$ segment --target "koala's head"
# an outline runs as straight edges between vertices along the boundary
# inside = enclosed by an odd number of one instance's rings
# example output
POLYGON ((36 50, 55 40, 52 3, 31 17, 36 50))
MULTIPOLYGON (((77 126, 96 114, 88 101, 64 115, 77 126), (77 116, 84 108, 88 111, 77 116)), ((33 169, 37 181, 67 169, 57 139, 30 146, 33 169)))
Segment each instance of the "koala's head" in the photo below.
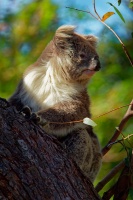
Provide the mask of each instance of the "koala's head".
POLYGON ((100 69, 100 63, 98 55, 96 51, 96 44, 97 40, 95 36, 89 35, 81 35, 74 32, 76 27, 72 26, 60 26, 62 27, 58 28, 53 39, 46 48, 42 55, 46 55, 47 52, 47 59, 49 59, 53 67, 57 72, 58 76, 62 76, 65 80, 66 79, 70 81, 87 82, 94 73, 100 69))

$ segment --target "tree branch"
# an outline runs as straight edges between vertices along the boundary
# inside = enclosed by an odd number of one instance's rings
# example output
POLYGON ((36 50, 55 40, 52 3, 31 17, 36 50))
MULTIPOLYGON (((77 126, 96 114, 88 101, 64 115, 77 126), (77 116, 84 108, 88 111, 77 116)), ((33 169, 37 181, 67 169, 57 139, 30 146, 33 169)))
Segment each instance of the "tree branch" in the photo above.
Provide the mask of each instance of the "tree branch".
POLYGON ((102 198, 103 200, 107 200, 111 198, 114 194, 114 200, 126 200, 128 196, 130 188, 133 186, 132 175, 133 177, 133 171, 132 173, 133 167, 133 154, 132 154, 129 160, 129 163, 125 165, 125 166, 122 171, 117 182, 106 192, 104 194, 102 198))
POLYGON ((108 151, 109 151, 112 145, 109 145, 114 142, 115 142, 118 137, 123 129, 128 120, 132 117, 133 117, 133 99, 130 104, 126 113, 120 123, 118 127, 115 131, 112 137, 107 144, 102 150, 103 157, 108 151))
POLYGON ((6 100, 0 98, 0 199, 8 199, 15 200, 13 199, 25 200, 23 199, 30 200, 60 200, 67 199, 72 200, 74 199, 79 200, 83 199, 96 200, 101 200, 97 193, 94 189, 93 184, 83 175, 81 171, 71 158, 67 154, 66 150, 62 145, 56 138, 51 135, 47 135, 42 128, 35 124, 32 120, 28 120, 21 114, 17 111, 15 107, 11 106, 6 100))
POLYGON ((102 190, 103 187, 117 174, 120 170, 124 168, 125 164, 125 160, 124 160, 121 162, 110 171, 108 175, 107 173, 107 176, 106 176, 99 182, 95 188, 98 193, 101 189, 102 190))
POLYGON ((126 47, 118 35, 119 34, 115 34, 117 33, 108 25, 103 21, 101 19, 99 15, 96 10, 95 1, 96 0, 93 0, 94 11, 96 15, 96 16, 91 13, 91 12, 75 8, 69 7, 65 7, 67 8, 82 12, 88 13, 89 14, 94 18, 99 21, 107 27, 116 37, 119 41, 122 46, 123 49, 132 67, 133 67, 133 61, 126 47))
POLYGON ((126 47, 118 35, 119 34, 115 34, 117 33, 108 25, 103 21, 101 19, 98 13, 97 13, 95 0, 93 0, 93 3, 94 11, 98 18, 100 22, 106 26, 116 37, 119 41, 122 46, 123 49, 132 67, 133 67, 133 61, 126 47))

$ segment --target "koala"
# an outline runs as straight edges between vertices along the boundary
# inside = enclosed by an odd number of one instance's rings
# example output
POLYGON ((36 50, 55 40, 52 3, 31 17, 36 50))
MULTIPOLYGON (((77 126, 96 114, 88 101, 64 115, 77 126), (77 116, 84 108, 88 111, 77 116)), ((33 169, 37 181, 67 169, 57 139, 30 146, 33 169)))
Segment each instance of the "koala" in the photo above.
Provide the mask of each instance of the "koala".
POLYGON ((92 127, 84 124, 82 122, 76 123, 75 121, 81 120, 87 117, 91 118, 90 109, 90 100, 87 91, 87 85, 92 76, 100 69, 100 64, 99 57, 96 51, 97 38, 91 35, 82 35, 75 32, 75 26, 66 25, 58 28, 52 40, 51 40, 35 63, 29 66, 26 70, 14 94, 9 98, 9 102, 20 110, 25 106, 27 106, 40 118, 40 122, 46 133, 56 136, 59 141, 65 146, 68 156, 72 158, 80 168, 85 176, 87 176, 93 182, 101 166, 101 148, 97 137, 93 132, 92 127))

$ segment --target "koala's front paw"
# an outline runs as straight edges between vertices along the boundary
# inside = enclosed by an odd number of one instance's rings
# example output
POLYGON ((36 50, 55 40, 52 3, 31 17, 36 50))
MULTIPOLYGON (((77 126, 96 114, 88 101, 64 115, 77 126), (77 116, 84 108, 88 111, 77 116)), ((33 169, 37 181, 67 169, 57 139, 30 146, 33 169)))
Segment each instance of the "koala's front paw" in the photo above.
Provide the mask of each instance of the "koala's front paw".
POLYGON ((40 124, 40 118, 36 113, 32 113, 30 117, 30 121, 31 119, 34 123, 39 124, 40 124))
POLYGON ((22 112, 22 114, 26 119, 31 120, 35 123, 39 123, 40 119, 40 118, 36 113, 32 113, 30 108, 28 106, 24 106, 20 111, 21 114, 22 112))

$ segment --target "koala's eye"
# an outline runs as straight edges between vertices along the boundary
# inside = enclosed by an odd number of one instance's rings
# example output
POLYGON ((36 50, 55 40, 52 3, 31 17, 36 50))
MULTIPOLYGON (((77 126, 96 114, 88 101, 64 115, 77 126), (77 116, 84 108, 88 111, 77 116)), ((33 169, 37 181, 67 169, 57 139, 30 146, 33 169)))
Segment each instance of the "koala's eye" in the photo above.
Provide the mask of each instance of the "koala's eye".
POLYGON ((81 53, 80 56, 81 59, 85 59, 86 57, 87 56, 83 53, 81 53))
POLYGON ((61 49, 65 49, 65 46, 61 45, 60 46, 61 49))

